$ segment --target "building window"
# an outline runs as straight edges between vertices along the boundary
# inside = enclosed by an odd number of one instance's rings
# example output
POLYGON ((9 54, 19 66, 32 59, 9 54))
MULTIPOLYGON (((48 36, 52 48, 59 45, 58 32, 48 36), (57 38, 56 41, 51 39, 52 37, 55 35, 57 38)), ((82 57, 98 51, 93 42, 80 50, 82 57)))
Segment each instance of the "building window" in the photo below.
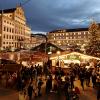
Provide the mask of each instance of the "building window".
POLYGON ((66 33, 66 37, 68 34, 69 33, 66 33))
POLYGON ((11 35, 10 34, 9 39, 11 39, 11 35))
POLYGON ((6 31, 6 27, 4 25, 4 31, 6 31))
POLYGON ((9 16, 12 17, 12 15, 9 16))
POLYGON ((11 29, 10 27, 10 31, 11 33, 11 29))
POLYGON ((6 38, 8 39, 8 34, 6 38))
POLYGON ((7 28, 7 32, 9 32, 8 26, 7 28))
POLYGON ((14 33, 14 29, 12 29, 12 33, 14 33))
POLYGON ((6 20, 3 21, 6 23, 6 20))
POLYGON ((7 24, 9 24, 9 21, 7 21, 7 24))
POLYGON ((58 36, 58 34, 55 35, 58 36))
POLYGON ((2 37, 5 38, 5 35, 2 37))
POLYGON ((81 35, 81 32, 79 32, 78 35, 81 35))
POLYGON ((65 38, 68 39, 68 37, 65 38))

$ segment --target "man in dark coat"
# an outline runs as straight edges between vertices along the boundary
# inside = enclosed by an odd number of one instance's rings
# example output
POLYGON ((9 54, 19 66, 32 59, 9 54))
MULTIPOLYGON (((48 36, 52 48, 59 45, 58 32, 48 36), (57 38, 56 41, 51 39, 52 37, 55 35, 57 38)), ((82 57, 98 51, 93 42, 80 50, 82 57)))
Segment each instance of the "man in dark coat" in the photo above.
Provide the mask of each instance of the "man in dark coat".
POLYGON ((46 93, 48 94, 50 92, 51 88, 51 81, 49 76, 46 82, 46 93))
POLYGON ((97 80, 97 100, 100 100, 100 78, 98 79, 97 80))
POLYGON ((43 84, 43 82, 41 78, 40 78, 38 82, 38 96, 41 96, 41 88, 43 84))
POLYGON ((32 94, 34 90, 32 84, 30 82, 30 85, 28 87, 28 92, 29 100, 32 100, 32 94))

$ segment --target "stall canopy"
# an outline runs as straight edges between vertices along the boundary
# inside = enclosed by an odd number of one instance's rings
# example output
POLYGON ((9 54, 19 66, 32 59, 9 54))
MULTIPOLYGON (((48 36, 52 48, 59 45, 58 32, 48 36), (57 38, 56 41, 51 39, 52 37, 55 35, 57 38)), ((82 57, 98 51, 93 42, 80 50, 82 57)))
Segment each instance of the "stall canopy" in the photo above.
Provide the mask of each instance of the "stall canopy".
MULTIPOLYGON (((61 59, 65 61, 66 60, 74 60, 72 61, 77 60, 81 61, 84 60, 88 60, 93 59, 100 60, 100 58, 87 55, 76 52, 71 52, 73 53, 69 53, 65 54, 67 53, 59 55, 59 59, 61 59)), ((51 56, 50 59, 53 60, 57 60, 58 59, 58 55, 54 55, 56 56, 51 56)))
POLYGON ((1 59, 0 60, 0 71, 7 71, 8 73, 8 71, 12 72, 19 71, 20 70, 22 65, 19 64, 11 60, 1 59))

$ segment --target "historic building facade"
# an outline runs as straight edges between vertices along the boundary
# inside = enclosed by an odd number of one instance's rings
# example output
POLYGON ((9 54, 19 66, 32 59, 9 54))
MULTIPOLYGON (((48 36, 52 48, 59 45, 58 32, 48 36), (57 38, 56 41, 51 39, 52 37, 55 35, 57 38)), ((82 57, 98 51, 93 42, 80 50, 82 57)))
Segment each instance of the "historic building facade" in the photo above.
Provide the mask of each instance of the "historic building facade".
MULTIPOLYGON (((40 45, 41 43, 45 43, 46 41, 46 40, 43 36, 34 34, 32 32, 31 37, 30 47, 34 47, 40 45)), ((42 33, 37 33, 40 34, 42 33)))
POLYGON ((22 7, 16 7, 16 8, 1 10, 0 11, 0 48, 4 48, 5 49, 14 47, 12 48, 20 48, 24 47, 25 48, 29 47, 30 40, 31 30, 28 25, 27 26, 26 19, 24 13, 24 9, 23 11, 22 7))
POLYGON ((61 47, 63 47, 70 44, 82 44, 80 45, 85 44, 89 41, 90 36, 90 32, 89 34, 88 28, 75 28, 77 29, 73 29, 59 30, 52 31, 48 33, 47 32, 48 40, 48 41, 61 47))

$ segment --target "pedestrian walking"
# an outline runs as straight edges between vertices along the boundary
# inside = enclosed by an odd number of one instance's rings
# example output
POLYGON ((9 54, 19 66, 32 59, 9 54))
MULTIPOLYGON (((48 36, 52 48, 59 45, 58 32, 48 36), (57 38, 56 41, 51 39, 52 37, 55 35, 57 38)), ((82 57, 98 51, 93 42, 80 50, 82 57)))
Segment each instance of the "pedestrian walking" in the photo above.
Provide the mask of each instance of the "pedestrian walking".
POLYGON ((98 79, 97 80, 97 100, 100 100, 100 78, 98 79))
POLYGON ((43 82, 41 78, 40 78, 38 82, 38 96, 39 96, 43 95, 41 93, 41 87, 43 84, 43 82))
POLYGON ((74 84, 75 76, 74 74, 71 74, 70 78, 71 88, 72 90, 74 88, 74 84))
POLYGON ((32 83, 30 83, 28 87, 28 92, 29 100, 32 100, 32 94, 34 91, 32 83))
POLYGON ((96 73, 92 73, 92 79, 93 89, 96 85, 96 80, 97 78, 96 73))
POLYGON ((81 71, 80 73, 80 77, 79 75, 81 84, 83 91, 84 89, 84 75, 81 71))
POLYGON ((70 85, 69 83, 69 79, 67 78, 65 78, 64 91, 66 98, 66 100, 70 100, 69 96, 69 92, 68 92, 70 85))

